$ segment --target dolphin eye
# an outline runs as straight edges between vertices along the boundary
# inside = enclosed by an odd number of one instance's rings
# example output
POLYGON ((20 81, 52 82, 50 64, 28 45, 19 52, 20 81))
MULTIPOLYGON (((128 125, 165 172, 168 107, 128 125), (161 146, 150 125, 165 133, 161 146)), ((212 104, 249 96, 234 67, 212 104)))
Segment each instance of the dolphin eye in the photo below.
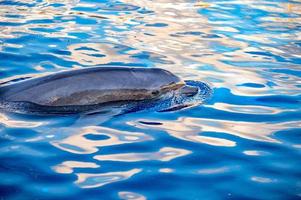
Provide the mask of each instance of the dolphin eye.
POLYGON ((159 91, 158 90, 154 90, 153 92, 152 90, 152 95, 158 95, 159 93, 159 91))

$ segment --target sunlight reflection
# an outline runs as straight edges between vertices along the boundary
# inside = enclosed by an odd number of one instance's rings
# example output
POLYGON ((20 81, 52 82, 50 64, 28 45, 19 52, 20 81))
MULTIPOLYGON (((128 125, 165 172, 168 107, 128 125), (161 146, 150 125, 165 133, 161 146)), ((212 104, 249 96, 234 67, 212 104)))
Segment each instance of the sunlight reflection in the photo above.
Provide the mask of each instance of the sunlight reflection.
POLYGON ((78 44, 70 45, 68 48, 71 53, 71 59, 78 62, 79 64, 86 65, 96 65, 119 61, 128 62, 134 61, 134 59, 130 58, 130 56, 126 54, 121 54, 117 51, 122 51, 122 49, 126 49, 126 46, 116 45, 112 44, 96 43, 80 43, 78 44))
POLYGON ((254 114, 278 114, 283 112, 287 112, 294 111, 294 109, 283 109, 272 107, 247 105, 239 105, 223 103, 216 103, 212 105, 203 105, 206 107, 210 107, 218 110, 222 110, 224 111, 237 113, 254 114))
MULTIPOLYGON (((273 94, 280 91, 286 94, 292 94, 300 90, 295 85, 295 81, 284 84, 277 78, 273 79, 277 86, 272 89, 267 87, 263 88, 239 88, 236 86, 245 82, 251 82, 261 84, 265 84, 267 79, 258 74, 263 74, 262 69, 250 68, 243 68, 229 64, 223 61, 260 62, 270 62, 267 60, 273 60, 276 64, 277 62, 272 55, 252 54, 244 52, 255 47, 248 44, 255 41, 262 43, 261 48, 268 48, 277 43, 279 37, 285 40, 287 36, 272 33, 260 34, 248 34, 242 33, 232 24, 227 25, 225 21, 211 21, 202 15, 195 15, 199 11, 198 4, 190 3, 178 0, 171 4, 166 1, 162 0, 154 2, 141 1, 123 0, 123 2, 142 7, 155 12, 157 15, 124 15, 129 20, 133 19, 143 22, 129 30, 119 33, 120 42, 136 48, 141 51, 154 52, 165 56, 165 61, 172 61, 172 64, 162 62, 156 63, 159 67, 171 70, 176 73, 180 74, 183 78, 188 77, 210 82, 215 87, 222 87, 231 88, 231 92, 238 95, 258 96, 264 94, 273 94), (230 36, 215 34, 216 31, 235 33, 230 36), (166 25, 158 27, 150 26, 154 21, 166 25), (213 70, 202 70, 202 66, 208 66, 212 66, 213 70), (220 53, 218 48, 222 48, 226 52, 220 53), (186 23, 178 23, 183 21, 184 19, 186 23), (185 32, 182 30, 190 30, 185 32), (142 42, 139 38, 143 38, 142 42), (214 82, 211 80, 218 80, 214 82)), ((266 2, 256 3, 253 1, 223 1, 221 2, 210 2, 210 7, 205 9, 212 10, 218 10, 218 8, 228 4, 253 6, 259 9, 266 10, 272 10, 280 13, 287 12, 287 5, 280 2, 266 2)), ((290 9, 290 12, 294 12, 299 13, 298 9, 290 9)), ((291 48, 283 47, 284 52, 288 49, 297 49, 291 48)), ((277 49, 282 48, 283 45, 277 45, 277 49)), ((230 15, 224 14, 220 19, 230 15)), ((258 49, 257 52, 262 52, 262 49, 258 49)), ((290 54, 298 56, 298 53, 290 54)), ((275 51, 275 55, 280 54, 275 51)))
POLYGON ((56 171, 58 173, 69 174, 73 172, 74 168, 98 168, 101 166, 92 162, 88 162, 72 161, 64 161, 64 162, 58 165, 53 167, 54 171, 56 171))
POLYGON ((41 126, 44 123, 42 122, 37 122, 26 120, 27 121, 23 120, 11 119, 6 115, 2 113, 0 113, 0 124, 3 124, 4 126, 12 128, 13 127, 17 127, 32 128, 41 126))
MULTIPOLYGON (((159 122, 163 125, 148 125, 129 122, 129 124, 139 126, 137 127, 144 128, 150 128, 163 130, 165 131, 172 136, 180 139, 183 140, 199 143, 203 143, 216 146, 232 147, 236 145, 236 142, 226 139, 214 137, 205 136, 199 135, 202 131, 204 131, 205 126, 197 124, 192 124, 186 117, 185 121, 181 121, 184 119, 179 119, 179 121, 171 122, 173 121, 161 121, 159 122)), ((139 121, 146 121, 148 120, 139 119, 139 121)))
POLYGON ((174 170, 170 168, 161 168, 160 167, 159 172, 164 173, 170 173, 174 172, 174 170))
POLYGON ((132 192, 124 191, 120 192, 118 192, 118 196, 119 194, 120 199, 125 200, 146 200, 146 197, 140 194, 132 192))
POLYGON ((199 172, 197 173, 207 175, 213 174, 224 173, 230 170, 230 168, 228 167, 220 167, 218 168, 201 169, 197 171, 199 172))
POLYGON ((174 159, 180 157, 187 155, 191 153, 192 152, 184 149, 183 149, 168 147, 163 147, 165 148, 161 148, 158 152, 144 153, 130 153, 118 154, 102 155, 98 155, 94 156, 94 159, 102 161, 108 160, 111 161, 132 162, 144 161, 149 160, 155 160, 164 161, 166 162, 174 159))
MULTIPOLYGON (((75 128, 75 130, 69 130, 71 134, 64 138, 57 140, 51 141, 51 144, 62 150, 73 153, 80 154, 89 154, 97 152, 99 147, 109 146, 129 143, 140 142, 154 139, 150 136, 140 132, 131 132, 112 129, 103 127, 95 126, 88 126, 83 128, 75 128), (100 138, 104 136, 107 138, 100 138), (92 137, 90 140, 89 136, 92 137)), ((59 134, 61 133, 56 133, 59 134)))
POLYGON ((251 180, 255 182, 263 183, 267 183, 276 182, 276 180, 274 179, 262 177, 253 176, 252 178, 251 176, 251 180))
MULTIPOLYGON (((282 130, 286 130, 292 128, 296 128, 301 127, 300 121, 287 122, 283 123, 275 123, 247 122, 220 120, 214 119, 185 118, 181 117, 176 121, 160 121, 160 124, 153 125, 149 124, 148 125, 137 122, 127 122, 131 125, 134 125, 143 128, 148 128, 159 129, 165 131, 172 136, 187 141, 204 143, 217 146, 223 146, 228 147, 235 146, 236 142, 226 139, 214 137, 204 136, 198 135, 203 132, 211 132, 224 133, 251 140, 269 142, 279 143, 281 142, 271 137, 274 133, 282 130)), ((148 121, 143 119, 139 119, 139 121, 148 121)))
POLYGON ((298 176, 300 144, 298 131, 301 127, 299 103, 301 90, 300 70, 301 46, 301 34, 300 30, 301 12, 300 0, 285 1, 251 0, 192 1, 180 0, 123 0, 115 1, 77 0, 0 0, 0 69, 1 83, 27 77, 34 77, 61 70, 97 66, 113 66, 156 67, 169 70, 185 80, 194 80, 208 83, 215 93, 209 103, 193 109, 162 113, 148 112, 133 113, 116 117, 114 109, 102 116, 96 114, 88 117, 44 118, 0 113, 1 146, 0 151, 1 165, 8 173, 0 173, 6 187, 11 187, 3 192, 16 200, 30 194, 37 198, 46 196, 52 199, 71 197, 85 199, 102 198, 98 192, 120 199, 185 199, 188 193, 191 198, 205 196, 209 198, 224 194, 215 190, 230 190, 225 195, 240 197, 264 184, 263 192, 254 195, 261 195, 265 198, 301 195, 299 191, 286 189, 292 186, 301 186, 298 176), (193 186, 206 184, 209 179, 212 185, 204 190, 193 186), (143 185, 146 180, 156 180, 158 185, 143 185), (125 184, 113 184, 106 188, 98 187, 125 180, 125 184), (232 186, 241 185, 242 190, 232 186), (89 191, 80 188, 95 188, 89 191))
POLYGON ((253 156, 260 156, 265 155, 268 153, 261 151, 251 150, 247 150, 242 152, 246 155, 253 156))
POLYGON ((137 168, 127 171, 119 172, 99 173, 91 174, 93 173, 76 173, 78 179, 76 180, 75 184, 82 188, 93 188, 100 187, 104 185, 125 180, 142 171, 142 170, 137 168))
MULTIPOLYGON (((20 37, 23 33, 40 34, 53 38, 77 38, 71 33, 88 32, 93 33, 98 31, 97 25, 89 24, 77 24, 74 20, 76 16, 86 19, 94 18, 96 23, 105 23, 104 37, 98 43, 87 41, 86 43, 70 44, 67 51, 72 55, 59 55, 60 57, 70 61, 76 61, 80 65, 88 66, 116 62, 136 62, 140 59, 135 59, 136 53, 144 52, 155 56, 149 56, 149 60, 158 67, 168 69, 184 78, 188 77, 209 82, 215 87, 229 87, 234 94, 243 95, 264 95, 278 93, 292 94, 301 90, 295 84, 298 78, 284 83, 277 77, 270 77, 275 84, 274 88, 238 88, 237 85, 247 82, 262 84, 266 83, 263 70, 251 67, 243 68, 226 63, 225 61, 262 62, 269 64, 272 59, 276 65, 275 55, 284 57, 291 56, 300 57, 297 47, 285 42, 278 44, 279 39, 285 41, 290 37, 300 37, 300 34, 277 33, 269 32, 263 35, 258 33, 246 34, 239 31, 239 26, 226 23, 229 21, 219 20, 213 21, 206 15, 199 14, 200 9, 205 9, 210 13, 221 14, 217 12, 226 5, 242 5, 265 11, 272 11, 276 13, 270 16, 261 17, 260 22, 268 21, 270 24, 262 24, 263 28, 280 23, 277 27, 287 24, 294 26, 299 18, 289 18, 281 17, 280 13, 292 13, 296 15, 300 13, 300 8, 294 3, 274 2, 262 1, 258 3, 251 1, 241 1, 197 2, 188 2, 177 0, 172 3, 164 0, 160 0, 155 2, 126 0, 121 0, 126 5, 118 5, 114 8, 108 8, 102 3, 80 2, 76 0, 61 1, 57 0, 40 1, 36 6, 13 11, 21 17, 15 18, 9 17, 4 14, 0 16, 3 21, 14 23, 21 23, 20 26, 4 26, 0 33, 2 38, 11 37, 20 37), (25 23, 31 20, 52 19, 56 16, 62 16, 62 19, 70 19, 63 23, 25 23), (136 12, 121 12, 127 8, 142 8, 156 14, 148 14, 136 12), (104 12, 97 12, 72 9, 77 7, 84 8, 98 8, 104 12), (114 15, 107 13, 110 9, 119 10, 118 14, 114 15), (249 53, 264 52, 262 50, 273 53, 266 55, 249 53), (256 51, 253 42, 263 43, 256 51), (117 49, 123 44, 125 48, 122 52, 117 49), (55 7, 52 3, 62 3, 60 7, 55 7), (54 30, 49 32, 40 30, 44 28, 54 30), (207 66, 212 66, 212 70, 203 70, 207 66), (221 31, 231 33, 230 35, 218 33, 221 31), (274 42, 277 48, 273 47, 274 42), (280 53, 290 51, 290 53, 280 53), (289 20, 284 22, 280 20, 289 20)), ((0 10, 7 10, 7 6, 0 6, 0 10)), ((44 67, 36 66, 36 70, 40 71, 44 67)), ((222 16, 227 17, 227 13, 222 16)), ((247 12, 245 16, 249 17, 247 12)), ((10 45, 8 42, 5 46, 10 45)))

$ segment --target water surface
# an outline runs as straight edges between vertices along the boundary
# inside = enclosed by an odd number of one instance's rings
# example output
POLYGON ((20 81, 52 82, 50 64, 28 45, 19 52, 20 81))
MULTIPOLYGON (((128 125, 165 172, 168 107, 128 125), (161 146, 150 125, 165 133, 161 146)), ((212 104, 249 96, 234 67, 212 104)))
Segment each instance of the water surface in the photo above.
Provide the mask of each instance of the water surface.
POLYGON ((213 96, 202 105, 173 112, 144 111, 113 117, 103 115, 59 117, 41 117, 0 112, 0 199, 191 199, 301 199, 301 109, 301 2, 284 0, 210 1, 132 0, 110 1, 82 0, 1 0, 0 5, 0 70, 1 82, 70 69, 107 65, 135 67, 157 67, 169 70, 186 80, 206 81, 213 89, 213 96))

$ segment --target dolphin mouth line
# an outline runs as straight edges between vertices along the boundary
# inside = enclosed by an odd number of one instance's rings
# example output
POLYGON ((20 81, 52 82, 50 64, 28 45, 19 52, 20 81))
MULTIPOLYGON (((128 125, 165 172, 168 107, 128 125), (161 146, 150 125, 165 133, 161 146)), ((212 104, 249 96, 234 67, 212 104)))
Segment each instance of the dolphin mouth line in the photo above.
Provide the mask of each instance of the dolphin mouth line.
POLYGON ((181 81, 181 82, 169 84, 169 85, 162 86, 160 89, 163 93, 170 91, 174 91, 179 89, 185 86, 186 85, 184 81, 181 81))

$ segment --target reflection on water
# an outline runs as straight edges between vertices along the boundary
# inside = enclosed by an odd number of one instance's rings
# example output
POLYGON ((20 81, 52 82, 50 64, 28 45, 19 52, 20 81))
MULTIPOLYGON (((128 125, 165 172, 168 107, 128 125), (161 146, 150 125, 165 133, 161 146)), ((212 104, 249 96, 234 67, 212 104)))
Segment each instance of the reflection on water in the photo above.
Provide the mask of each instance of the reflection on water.
POLYGON ((78 44, 70 45, 68 48, 71 53, 71 56, 72 60, 77 62, 82 65, 87 65, 85 66, 93 65, 91 66, 109 63, 116 61, 131 62, 135 60, 127 55, 121 54, 118 53, 124 51, 129 47, 124 46, 124 47, 119 45, 99 43, 100 44, 94 43, 81 43, 83 44, 78 44))
POLYGON ((280 1, 251 0, 245 1, 227 0, 223 1, 143 0, 98 1, 94 0, 25 0, 0 1, 0 84, 62 70, 103 65, 139 67, 160 67, 171 71, 186 80, 206 81, 214 89, 212 98, 203 105, 178 111, 164 112, 145 111, 114 117, 106 115, 55 117, 48 118, 0 113, 0 178, 0 197, 6 199, 104 199, 221 199, 229 198, 242 199, 297 199, 301 197, 300 164, 301 75, 300 71, 301 57, 301 1, 280 1))
MULTIPOLYGON (((198 122, 194 123, 193 120, 192 120, 188 118, 184 118, 186 119, 181 119, 180 118, 178 122, 165 122, 159 121, 163 124, 152 126, 156 129, 157 128, 168 131, 167 132, 167 133, 174 137, 184 140, 188 140, 188 141, 204 143, 217 146, 223 146, 228 147, 235 146, 235 142, 225 139, 221 139, 221 138, 202 136, 198 134, 203 130, 204 131, 214 131, 210 129, 217 129, 217 126, 219 126, 219 123, 215 121, 207 121, 207 127, 206 125, 202 126, 198 125, 198 122), (184 124, 183 120, 185 120, 184 124)), ((149 125, 146 126, 149 127, 149 125)))
POLYGON ((73 168, 96 168, 100 167, 100 166, 94 163, 90 162, 86 162, 70 161, 64 161, 63 163, 59 165, 54 167, 54 170, 58 173, 71 173, 73 172, 73 168))
POLYGON ((169 161, 177 157, 185 156, 186 155, 192 152, 189 151, 180 149, 165 147, 156 152, 150 153, 134 153, 122 154, 102 155, 98 155, 93 157, 97 160, 109 160, 113 161, 132 162, 143 161, 148 160, 152 160, 169 161))
POLYGON ((204 175, 212 174, 223 173, 230 170, 228 167, 219 167, 221 168, 202 169, 197 172, 200 174, 206 174, 204 175))
POLYGON ((146 200, 146 198, 142 195, 136 193, 130 192, 119 192, 118 194, 120 198, 120 199, 125 200, 146 200))
POLYGON ((82 173, 78 173, 76 174, 78 178, 76 182, 75 182, 79 187, 86 188, 91 188, 100 187, 106 184, 112 183, 114 182, 121 181, 125 180, 138 173, 142 170, 140 169, 134 169, 127 171, 123 172, 119 172, 101 173, 94 174, 82 173))
POLYGON ((203 132, 211 132, 224 133, 229 134, 248 139, 269 142, 279 142, 271 137, 276 131, 280 131, 289 129, 294 128, 300 128, 300 121, 281 123, 258 123, 250 122, 219 120, 191 118, 186 117, 184 118, 180 118, 176 121, 164 121, 160 120, 160 125, 153 121, 150 123, 144 122, 146 121, 139 119, 145 123, 141 124, 138 124, 134 122, 129 122, 130 125, 134 125, 139 126, 142 128, 149 128, 160 129, 165 131, 172 136, 178 138, 194 142, 199 142, 219 146, 235 146, 235 142, 229 140, 213 137, 208 137, 199 135, 203 132))
POLYGON ((271 107, 248 105, 236 105, 224 103, 216 103, 212 105, 205 105, 205 106, 213 108, 219 110, 230 112, 248 114, 278 114, 282 112, 284 112, 295 111, 291 109, 280 109, 271 107))
POLYGON ((0 123, 2 126, 9 127, 23 127, 32 128, 37 127, 41 125, 43 124, 40 122, 33 122, 20 120, 16 120, 9 118, 10 117, 5 115, 1 113, 0 114, 0 123))
MULTIPOLYGON (((79 128, 75 129, 76 132, 67 133, 71 135, 65 138, 61 138, 57 141, 52 141, 51 144, 65 151, 78 154, 89 154, 97 152, 98 148, 108 146, 124 144, 128 143, 141 142, 149 140, 152 140, 152 137, 140 132, 130 132, 101 127, 91 126, 92 127, 79 128)), ((56 134, 61 134, 60 132, 56 134)))

